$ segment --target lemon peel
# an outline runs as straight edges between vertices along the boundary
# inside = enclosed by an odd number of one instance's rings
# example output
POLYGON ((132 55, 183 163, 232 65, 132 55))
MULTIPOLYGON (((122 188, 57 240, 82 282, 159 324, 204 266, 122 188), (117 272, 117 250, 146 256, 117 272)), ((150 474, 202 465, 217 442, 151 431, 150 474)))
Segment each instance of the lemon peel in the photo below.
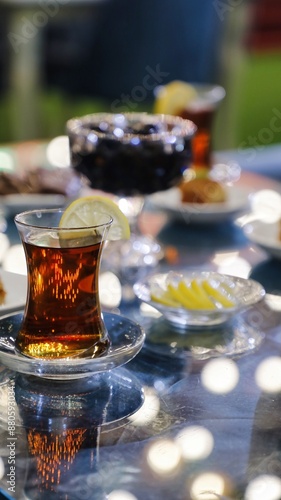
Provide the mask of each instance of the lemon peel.
POLYGON ((130 226, 127 218, 115 202, 105 196, 99 195, 91 195, 89 196, 81 197, 73 201, 65 210, 61 218, 59 225, 60 228, 69 229, 69 231, 61 233, 64 238, 71 238, 77 236, 77 231, 71 231, 71 229, 78 228, 86 228, 100 225, 104 223, 104 219, 101 214, 106 214, 112 218, 112 222, 107 235, 107 240, 113 240, 130 239, 130 226))
POLYGON ((183 306, 188 309, 191 309, 196 308, 196 304, 193 304, 192 301, 190 301, 189 297, 184 295, 179 288, 180 287, 174 287, 173 285, 169 284, 168 285, 168 290, 171 294, 173 298, 181 304, 181 306, 183 306))
POLYGON ((229 299, 224 295, 216 288, 212 287, 209 282, 206 280, 202 282, 203 289, 204 288, 208 294, 225 307, 229 308, 234 307, 235 303, 229 299))
POLYGON ((152 300, 168 307, 180 307, 181 305, 180 303, 172 298, 168 292, 159 294, 155 293, 151 293, 151 300, 152 300))

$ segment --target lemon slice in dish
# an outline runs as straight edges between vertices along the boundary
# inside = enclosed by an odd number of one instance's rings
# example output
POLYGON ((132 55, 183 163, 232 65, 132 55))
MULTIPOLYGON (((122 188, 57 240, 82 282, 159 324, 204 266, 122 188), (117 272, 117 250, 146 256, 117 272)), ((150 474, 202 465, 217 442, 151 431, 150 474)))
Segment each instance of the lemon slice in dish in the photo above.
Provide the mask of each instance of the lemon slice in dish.
POLYGON ((153 112, 157 114, 162 114, 177 115, 181 113, 190 103, 198 97, 198 93, 194 86, 186 82, 178 80, 173 81, 160 87, 159 88, 155 99, 153 112))
MULTIPOLYGON (((73 201, 65 210, 62 216, 59 224, 60 228, 81 228, 95 226, 103 223, 100 217, 101 213, 110 215, 113 221, 110 227, 107 238, 109 240, 113 240, 130 239, 130 226, 127 218, 114 201, 106 197, 97 195, 93 195, 79 198, 73 201)), ((71 238, 73 233, 70 231, 63 237, 71 238)))

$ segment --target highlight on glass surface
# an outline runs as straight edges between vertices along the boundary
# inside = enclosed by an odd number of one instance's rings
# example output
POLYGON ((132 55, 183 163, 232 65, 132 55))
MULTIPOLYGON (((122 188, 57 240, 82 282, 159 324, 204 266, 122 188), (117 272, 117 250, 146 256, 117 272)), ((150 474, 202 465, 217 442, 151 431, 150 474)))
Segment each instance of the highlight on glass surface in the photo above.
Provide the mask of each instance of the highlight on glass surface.
POLYGON ((156 113, 168 113, 179 116, 185 119, 190 120, 196 125, 197 130, 192 140, 192 151, 193 155, 192 166, 196 168, 201 167, 209 169, 212 167, 212 128, 216 112, 219 105, 225 96, 225 90, 222 86, 215 84, 208 84, 190 83, 176 80, 156 89, 155 105, 154 108, 156 113))

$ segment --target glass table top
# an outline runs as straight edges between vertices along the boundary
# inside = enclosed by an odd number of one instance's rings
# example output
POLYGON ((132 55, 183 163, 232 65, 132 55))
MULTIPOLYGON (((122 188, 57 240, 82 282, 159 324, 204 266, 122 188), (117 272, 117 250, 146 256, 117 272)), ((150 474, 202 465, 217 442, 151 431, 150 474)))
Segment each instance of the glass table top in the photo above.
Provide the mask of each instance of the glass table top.
MULTIPOLYGON (((273 500, 281 498, 280 421, 281 399, 281 263, 265 250, 249 240, 243 230, 243 220, 225 221, 218 224, 188 224, 148 205, 140 220, 142 230, 157 237, 165 250, 164 259, 157 265, 157 271, 192 269, 216 271, 257 280, 266 289, 265 299, 235 319, 224 331, 187 330, 177 331, 168 327, 160 312, 128 293, 131 284, 130 273, 122 272, 122 279, 106 265, 101 273, 101 298, 104 311, 123 316, 140 325, 146 334, 144 345, 139 353, 122 367, 75 381, 48 381, 14 371, 0 364, 0 491, 15 499, 163 500, 226 500, 273 500), (231 335, 238 331, 235 340, 241 348, 239 352, 226 352, 225 345, 231 345, 231 335), (245 330, 250 348, 242 350, 245 330)), ((20 261, 20 253, 14 258, 18 241, 12 218, 7 218, 7 228, 3 233, 8 242, 2 260, 2 268, 8 273, 16 270, 7 264, 20 261)), ((276 194, 281 192, 280 183, 252 174, 242 173, 239 182, 255 191, 269 189, 276 194)), ((145 270, 155 272, 156 268, 145 270)))

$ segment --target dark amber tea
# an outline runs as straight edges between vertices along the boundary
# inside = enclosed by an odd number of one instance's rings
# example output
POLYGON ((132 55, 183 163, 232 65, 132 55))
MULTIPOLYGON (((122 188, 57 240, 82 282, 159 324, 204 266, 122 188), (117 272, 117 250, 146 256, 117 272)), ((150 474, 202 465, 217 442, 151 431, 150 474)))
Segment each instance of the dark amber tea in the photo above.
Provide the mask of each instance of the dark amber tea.
POLYGON ((193 166, 206 167, 211 168, 211 132, 215 108, 195 109, 190 108, 184 110, 179 114, 182 118, 191 120, 197 126, 197 130, 192 140, 192 144, 193 166))
POLYGON ((93 347, 96 355, 100 354, 106 349, 108 342, 103 336, 103 327, 98 296, 98 285, 96 275, 93 271, 93 267, 97 266, 100 253, 100 244, 78 248, 46 248, 24 243, 25 250, 28 261, 28 276, 32 298, 27 309, 22 327, 17 340, 17 348, 25 354, 35 357, 45 355, 57 357, 78 354, 93 347))
POLYGON ((196 125, 197 129, 192 139, 192 167, 204 167, 210 169, 212 166, 212 129, 215 116, 219 104, 225 96, 225 91, 221 86, 208 84, 198 84, 193 87, 196 89, 197 97, 194 97, 183 109, 179 110, 178 115, 184 119, 193 121, 192 122, 196 125))
POLYGON ((35 215, 29 217, 29 223, 23 226, 22 219, 27 220, 27 212, 16 217, 16 222, 20 232, 26 257, 28 276, 28 296, 22 325, 16 340, 16 347, 21 353, 31 357, 48 358, 82 357, 86 356, 93 357, 101 355, 107 351, 109 342, 105 326, 102 317, 99 300, 98 277, 104 233, 109 225, 108 221, 94 228, 65 231, 61 229, 36 227, 36 224, 41 224, 48 211, 35 212, 41 215, 36 223, 35 215), (32 219, 34 226, 29 226, 32 219))

